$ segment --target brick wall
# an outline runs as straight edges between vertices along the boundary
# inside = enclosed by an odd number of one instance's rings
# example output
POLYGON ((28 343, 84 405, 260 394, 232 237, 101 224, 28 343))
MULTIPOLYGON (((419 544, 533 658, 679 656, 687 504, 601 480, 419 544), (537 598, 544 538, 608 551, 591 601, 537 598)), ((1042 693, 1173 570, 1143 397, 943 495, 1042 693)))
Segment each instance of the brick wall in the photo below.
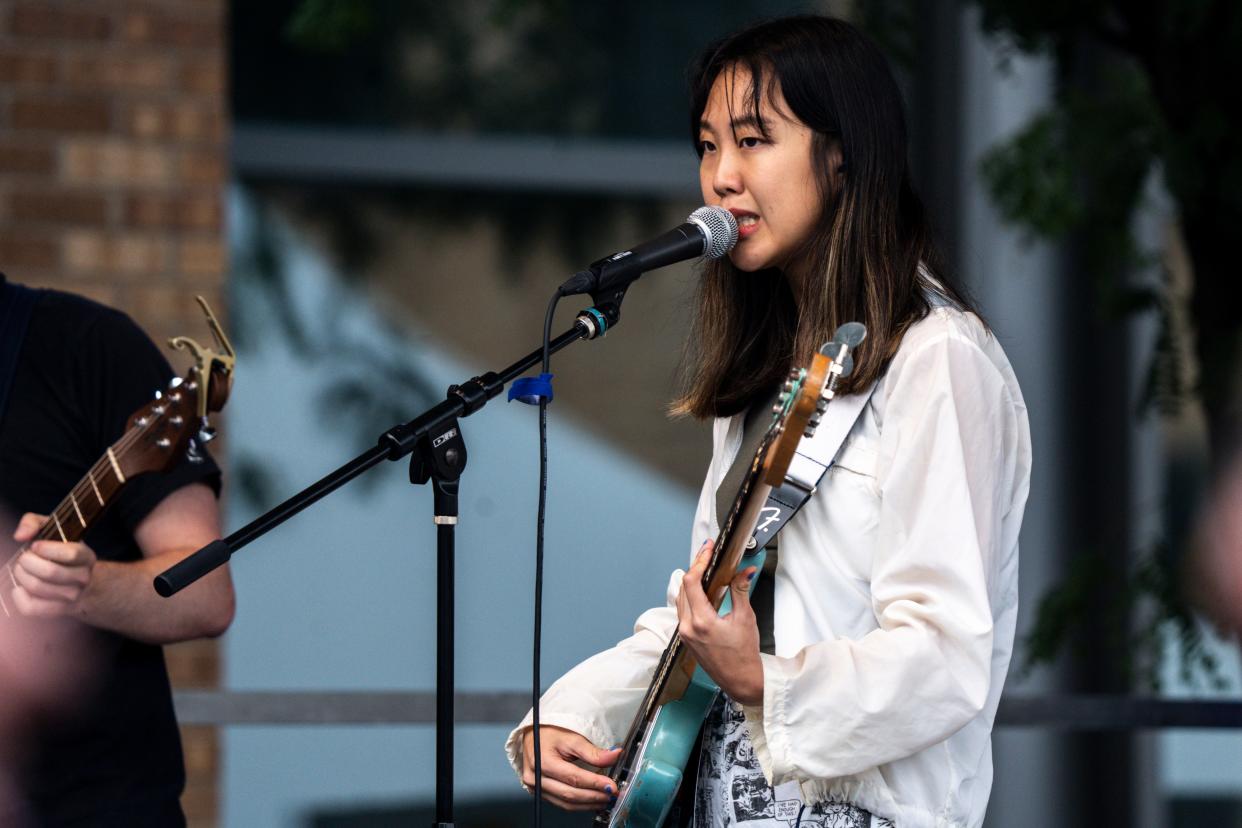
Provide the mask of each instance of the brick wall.
MULTIPOLYGON (((158 341, 180 333, 206 343, 211 338, 191 297, 201 292, 221 315, 227 262, 221 207, 227 168, 226 54, 226 6, 224 0, 39 0, 0 0, 0 269, 16 281, 78 292, 127 311, 158 341)), ((205 729, 186 729, 188 783, 185 803, 192 826, 216 824, 215 773, 218 761, 214 732, 205 729)), ((170 667, 178 686, 213 686, 219 678, 215 643, 193 643, 169 649, 170 667)), ((184 356, 169 356, 179 370, 186 367, 184 356)))

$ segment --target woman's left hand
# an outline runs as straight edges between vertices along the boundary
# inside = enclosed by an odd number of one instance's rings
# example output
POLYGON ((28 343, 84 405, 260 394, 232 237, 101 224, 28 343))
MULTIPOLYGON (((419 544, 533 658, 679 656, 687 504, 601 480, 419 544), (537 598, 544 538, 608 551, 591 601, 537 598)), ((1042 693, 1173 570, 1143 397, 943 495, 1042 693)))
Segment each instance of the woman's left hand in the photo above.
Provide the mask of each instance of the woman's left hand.
POLYGON ((729 587, 732 594, 732 612, 721 618, 702 589, 701 581, 712 554, 710 541, 701 550, 684 578, 677 602, 680 636, 704 670, 733 700, 745 705, 760 705, 763 699, 763 673, 757 624, 749 599, 749 591, 756 569, 749 567, 737 573, 729 587))

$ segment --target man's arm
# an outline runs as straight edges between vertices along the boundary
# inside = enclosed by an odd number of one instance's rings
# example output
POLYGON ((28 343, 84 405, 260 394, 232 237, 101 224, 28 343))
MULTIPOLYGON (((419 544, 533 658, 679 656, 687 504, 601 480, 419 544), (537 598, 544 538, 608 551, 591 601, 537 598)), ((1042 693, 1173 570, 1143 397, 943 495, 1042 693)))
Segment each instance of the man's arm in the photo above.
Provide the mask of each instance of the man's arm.
MULTIPOLYGON (((220 536, 219 513, 215 496, 208 486, 195 482, 171 492, 138 525, 133 536, 144 557, 134 562, 99 561, 86 544, 37 540, 19 557, 15 570, 18 586, 14 593, 15 604, 23 614, 48 617, 65 616, 148 643, 165 644, 224 633, 234 616, 235 599, 229 570, 225 565, 169 599, 156 595, 151 582, 162 571, 220 536)), ((29 514, 23 517, 14 538, 20 542, 29 542, 47 518, 29 514)))

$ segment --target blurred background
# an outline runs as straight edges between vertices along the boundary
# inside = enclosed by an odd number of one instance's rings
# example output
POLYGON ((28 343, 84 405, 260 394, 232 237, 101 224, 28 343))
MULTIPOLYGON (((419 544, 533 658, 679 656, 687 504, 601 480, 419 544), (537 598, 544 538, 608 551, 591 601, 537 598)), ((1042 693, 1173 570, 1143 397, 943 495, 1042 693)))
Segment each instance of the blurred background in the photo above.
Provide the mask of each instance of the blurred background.
MULTIPOLYGON (((686 108, 685 66, 708 41, 758 18, 811 10, 843 15, 867 29, 889 53, 907 100, 915 175, 958 276, 975 295, 1016 368, 1030 411, 1036 464, 1022 540, 1020 639, 994 739, 996 775, 987 826, 1242 827, 1242 680, 1236 634, 1241 604, 1239 497, 1227 484, 1240 433, 1242 298, 1229 243, 1242 210, 1241 132, 1242 12, 1229 0, 1140 3, 896 2, 571 3, 566 0, 269 0, 260 4, 211 0, 0 0, 0 268, 16 281, 76 291, 129 311, 154 337, 207 335, 191 296, 201 292, 221 308, 240 356, 217 455, 226 467, 226 529, 232 531, 371 446, 379 434, 441 399, 448 384, 506 366, 537 347, 546 297, 580 266, 678 224, 700 201, 686 108)), ((240 611, 224 639, 171 648, 191 780, 184 804, 193 826, 362 826, 430 824, 434 794, 435 541, 429 492, 409 484, 405 464, 385 464, 239 553, 233 564, 240 611)), ((662 601, 668 571, 686 560, 694 501, 711 446, 708 427, 664 416, 674 389, 694 268, 685 264, 647 276, 631 289, 620 326, 605 339, 572 347, 554 358, 557 394, 550 411, 543 680, 623 637, 640 610, 662 601)), ((507 767, 501 747, 529 692, 538 445, 536 409, 497 401, 462 424, 471 459, 462 483, 457 553, 457 822, 464 826, 528 824, 529 802, 507 767)), ((564 302, 554 330, 566 330, 579 306, 564 302)))

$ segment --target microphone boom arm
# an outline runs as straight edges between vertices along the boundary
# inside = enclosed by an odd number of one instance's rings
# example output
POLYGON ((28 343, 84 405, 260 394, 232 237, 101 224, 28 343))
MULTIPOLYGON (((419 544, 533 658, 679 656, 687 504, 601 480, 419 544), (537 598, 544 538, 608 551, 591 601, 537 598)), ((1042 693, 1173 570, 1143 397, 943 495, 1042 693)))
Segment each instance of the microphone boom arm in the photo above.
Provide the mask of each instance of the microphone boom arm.
MULTIPOLYGON (((169 597, 228 561, 234 553, 384 460, 397 461, 414 452, 422 441, 444 433, 447 424, 474 413, 503 392, 505 386, 542 361, 543 350, 541 346, 498 373, 487 372, 458 385, 451 385, 444 400, 408 422, 395 426, 379 436, 375 447, 358 456, 221 540, 216 540, 164 571, 154 579, 154 588, 162 597, 169 597)), ((549 353, 556 353, 577 340, 598 338, 619 321, 621 303, 627 284, 601 294, 597 307, 581 310, 571 328, 549 342, 549 353)))

